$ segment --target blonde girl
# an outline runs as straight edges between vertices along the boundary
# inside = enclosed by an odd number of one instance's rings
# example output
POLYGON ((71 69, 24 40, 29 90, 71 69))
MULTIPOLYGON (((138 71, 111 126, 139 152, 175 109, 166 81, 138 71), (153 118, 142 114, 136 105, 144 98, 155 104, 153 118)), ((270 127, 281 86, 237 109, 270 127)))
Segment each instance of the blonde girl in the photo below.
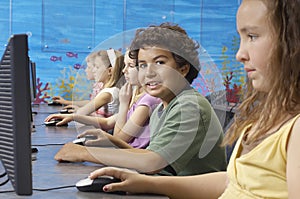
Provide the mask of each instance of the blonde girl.
MULTIPOLYGON (((100 125, 101 128, 105 129, 109 129, 109 125, 114 125, 113 137, 100 129, 94 130, 89 130, 79 135, 78 137, 83 137, 87 135, 93 135, 98 137, 98 139, 91 141, 89 141, 85 144, 90 145, 96 145, 101 146, 101 143, 106 142, 106 139, 109 139, 112 144, 118 147, 123 148, 145 148, 149 145, 150 139, 149 119, 154 109, 160 102, 160 98, 153 97, 146 93, 144 89, 138 80, 138 71, 136 65, 136 60, 128 58, 128 50, 125 55, 125 66, 123 70, 124 76, 127 82, 125 84, 121 89, 119 94, 120 104, 119 110, 118 114, 114 117, 106 118, 92 118, 96 124, 96 126, 100 125)), ((79 121, 79 115, 76 121, 79 121)))
MULTIPOLYGON (((55 102, 57 102, 63 105, 68 105, 63 107, 65 108, 63 109, 72 109, 75 111, 80 107, 84 106, 85 105, 91 100, 94 99, 97 94, 101 91, 103 87, 103 83, 101 82, 94 82, 93 85, 92 93, 90 95, 90 100, 81 100, 76 101, 72 100, 67 100, 60 96, 55 96, 51 99, 55 102)), ((91 52, 86 58, 86 64, 87 66, 85 70, 87 79, 92 81, 96 81, 95 80, 93 69, 95 65, 95 58, 100 54, 99 51, 94 51, 96 52, 91 52)))
MULTIPOLYGON (((108 117, 113 115, 118 112, 119 104, 119 92, 120 88, 124 83, 124 79, 122 74, 122 70, 124 66, 124 56, 118 51, 112 49, 105 51, 99 51, 95 59, 95 66, 93 70, 95 81, 103 83, 103 89, 99 92, 95 98, 85 105, 77 110, 75 114, 84 115, 89 115, 97 110, 97 116, 108 117)), ((44 120, 49 121, 56 118, 62 119, 63 120, 57 124, 58 126, 65 124, 73 120, 72 115, 64 114, 51 114, 44 120)))

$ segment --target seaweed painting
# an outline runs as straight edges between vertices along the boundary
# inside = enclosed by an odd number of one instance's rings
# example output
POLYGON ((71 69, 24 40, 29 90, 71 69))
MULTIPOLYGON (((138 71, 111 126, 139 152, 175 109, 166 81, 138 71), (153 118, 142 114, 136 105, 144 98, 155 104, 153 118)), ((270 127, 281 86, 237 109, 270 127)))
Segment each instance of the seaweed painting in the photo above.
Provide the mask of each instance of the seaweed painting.
POLYGON ((85 73, 81 70, 74 69, 72 66, 67 67, 69 68, 65 68, 61 71, 60 72, 61 74, 56 81, 56 84, 53 89, 56 91, 56 95, 62 96, 66 99, 71 100, 81 100, 88 99, 90 94, 90 92, 86 92, 92 90, 91 84, 92 83, 87 80, 85 73))
POLYGON ((48 91, 50 90, 49 83, 46 83, 43 87, 43 82, 40 81, 40 78, 37 78, 36 87, 37 91, 36 92, 36 96, 33 102, 33 104, 36 104, 47 103, 46 99, 49 99, 50 97, 47 92, 48 91))
MULTIPOLYGON (((229 51, 228 47, 224 46, 222 48, 221 58, 223 61, 221 62, 222 68, 223 83, 225 87, 226 95, 226 99, 228 103, 239 103, 241 99, 242 93, 242 88, 245 82, 245 75, 240 63, 235 60, 236 59, 231 56, 227 55, 228 51, 229 51)), ((239 40, 235 35, 234 37, 233 35, 231 53, 232 51, 234 55, 237 52, 239 44, 239 40)))

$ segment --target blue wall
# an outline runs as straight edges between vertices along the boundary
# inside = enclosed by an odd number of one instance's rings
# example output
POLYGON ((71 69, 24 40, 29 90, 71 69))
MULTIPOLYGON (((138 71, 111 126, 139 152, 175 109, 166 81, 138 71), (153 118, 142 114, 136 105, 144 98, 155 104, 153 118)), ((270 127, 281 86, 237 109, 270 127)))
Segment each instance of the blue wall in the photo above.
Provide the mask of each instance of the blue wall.
POLYGON ((142 1, 130 0, 117 0, 113 1, 97 0, 12 0, 0 1, 0 53, 2 54, 10 34, 27 33, 29 37, 30 59, 37 63, 37 75, 43 83, 49 82, 52 86, 49 95, 64 94, 59 91, 58 80, 66 77, 68 70, 74 70, 83 71, 83 69, 76 69, 82 65, 87 54, 96 48, 111 48, 124 49, 128 44, 136 28, 168 21, 177 23, 187 30, 188 34, 202 45, 203 62, 209 63, 206 68, 204 63, 202 74, 207 87, 220 87, 223 83, 214 79, 223 78, 220 70, 224 70, 224 62, 228 70, 239 71, 235 74, 240 75, 240 65, 235 62, 234 56, 236 49, 233 39, 237 37, 235 27, 235 14, 239 4, 239 0, 157 0, 146 0, 142 1), (211 83, 208 76, 213 77, 215 82, 211 83), (210 65, 214 69, 214 73, 210 70, 210 65), (224 57, 224 46, 226 50, 224 57))

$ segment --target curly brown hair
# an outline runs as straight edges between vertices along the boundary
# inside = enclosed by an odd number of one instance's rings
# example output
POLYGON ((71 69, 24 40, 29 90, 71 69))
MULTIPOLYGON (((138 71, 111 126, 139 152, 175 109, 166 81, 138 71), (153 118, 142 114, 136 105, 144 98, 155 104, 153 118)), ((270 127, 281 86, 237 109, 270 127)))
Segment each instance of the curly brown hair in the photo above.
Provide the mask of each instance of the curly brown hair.
POLYGON ((138 55, 139 49, 147 47, 159 47, 165 49, 169 51, 173 54, 175 61, 179 67, 183 66, 187 64, 191 66, 189 71, 185 78, 186 78, 190 85, 197 76, 200 70, 200 65, 198 52, 199 44, 188 36, 185 30, 177 24, 172 24, 168 22, 167 23, 163 23, 157 26, 155 25, 151 25, 147 28, 142 28, 137 30, 134 38, 130 46, 130 50, 129 55, 132 59, 138 60, 138 55))
POLYGON ((299 114, 300 110, 299 106, 300 98, 300 23, 300 11, 299 13, 300 4, 300 0, 261 0, 266 6, 268 10, 268 19, 274 33, 274 46, 272 50, 272 56, 270 62, 272 69, 271 80, 272 78, 272 89, 267 93, 259 92, 253 89, 251 81, 247 82, 246 89, 243 102, 239 107, 235 116, 235 120, 225 136, 224 144, 232 144, 237 139, 244 128, 250 124, 256 123, 258 126, 257 130, 249 142, 254 142, 256 139, 264 134, 278 123, 284 121, 288 115, 294 115, 299 114))

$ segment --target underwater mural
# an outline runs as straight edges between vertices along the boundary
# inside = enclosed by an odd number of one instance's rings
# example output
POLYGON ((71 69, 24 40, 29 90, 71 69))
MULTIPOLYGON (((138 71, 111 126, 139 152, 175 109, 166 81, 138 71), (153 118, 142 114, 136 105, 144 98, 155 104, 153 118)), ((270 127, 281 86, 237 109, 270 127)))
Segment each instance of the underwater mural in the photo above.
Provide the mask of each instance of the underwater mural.
POLYGON ((2 31, 0 38, 0 53, 2 53, 8 38, 11 34, 22 33, 27 33, 29 37, 29 53, 31 61, 35 62, 37 67, 37 96, 34 103, 46 103, 55 95, 60 95, 69 100, 89 99, 92 82, 85 79, 85 57, 92 51, 99 48, 106 49, 112 48, 124 51, 129 44, 135 29, 153 24, 159 24, 163 22, 170 22, 177 23, 186 29, 187 33, 201 45, 199 56, 202 69, 197 79, 193 82, 192 86, 205 96, 209 95, 214 97, 215 101, 222 97, 223 103, 238 103, 241 97, 243 86, 246 80, 241 65, 235 61, 235 54, 239 44, 238 36, 235 30, 235 14, 240 2, 239 0, 212 0, 208 1, 200 0, 168 0, 164 1, 156 0, 146 0, 138 3, 134 0, 118 1, 92 0, 73 0, 71 6, 67 0, 51 0, 33 1, 15 0, 11 3, 7 1, 0 1, 0 8, 0 27, 2 31))

